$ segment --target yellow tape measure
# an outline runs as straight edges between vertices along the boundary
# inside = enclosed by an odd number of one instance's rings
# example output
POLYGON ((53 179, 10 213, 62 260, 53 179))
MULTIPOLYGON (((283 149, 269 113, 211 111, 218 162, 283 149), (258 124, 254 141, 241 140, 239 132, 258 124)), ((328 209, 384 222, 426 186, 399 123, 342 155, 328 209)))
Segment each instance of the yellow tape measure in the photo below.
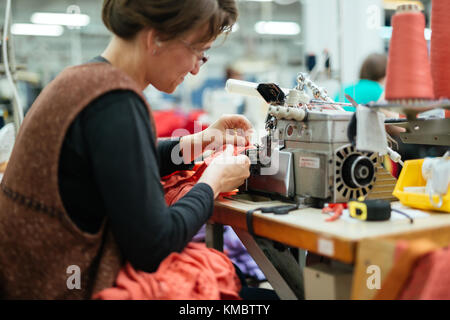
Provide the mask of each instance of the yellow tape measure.
POLYGON ((385 200, 365 200, 361 197, 356 200, 348 202, 348 209, 351 217, 361 220, 368 221, 380 221, 389 220, 391 216, 391 209, 390 202, 385 200))

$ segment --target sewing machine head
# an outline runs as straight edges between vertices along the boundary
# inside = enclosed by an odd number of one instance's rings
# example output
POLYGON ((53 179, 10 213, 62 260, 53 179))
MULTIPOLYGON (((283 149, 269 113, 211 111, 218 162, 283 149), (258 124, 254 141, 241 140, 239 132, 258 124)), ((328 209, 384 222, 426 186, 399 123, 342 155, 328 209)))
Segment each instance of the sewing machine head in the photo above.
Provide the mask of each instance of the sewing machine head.
POLYGON ((266 121, 267 135, 262 138, 262 142, 254 149, 246 150, 251 162, 251 175, 242 187, 243 191, 276 195, 320 207, 324 202, 337 203, 367 195, 374 186, 379 159, 376 153, 359 151, 348 141, 347 130, 353 113, 342 110, 342 104, 334 103, 327 95, 325 90, 316 86, 301 73, 296 88, 289 90, 282 89, 274 84, 254 84, 231 80, 227 85, 228 91, 254 95, 258 92, 269 105, 266 121), (305 87, 310 88, 314 98, 312 99, 306 94, 305 87))

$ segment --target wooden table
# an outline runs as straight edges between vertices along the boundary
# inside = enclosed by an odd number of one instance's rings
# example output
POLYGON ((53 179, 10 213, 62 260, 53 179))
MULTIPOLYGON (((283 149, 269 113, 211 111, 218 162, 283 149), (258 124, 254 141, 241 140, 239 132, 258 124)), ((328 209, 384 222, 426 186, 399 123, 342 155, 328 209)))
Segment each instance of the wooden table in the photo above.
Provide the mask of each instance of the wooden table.
POLYGON ((292 255, 280 252, 283 250, 273 250, 273 241, 292 247, 298 248, 324 256, 345 264, 354 267, 352 297, 365 299, 373 297, 374 292, 367 291, 362 280, 367 278, 365 265, 376 263, 382 264, 383 278, 392 264, 392 254, 395 247, 395 240, 402 239, 414 239, 424 237, 430 238, 443 247, 450 244, 450 214, 430 213, 429 217, 416 219, 412 225, 407 219, 377 222, 349 221, 342 219, 332 222, 325 222, 326 215, 321 213, 321 209, 307 208, 295 210, 286 215, 263 214, 258 212, 254 212, 253 223, 255 238, 247 232, 246 211, 259 207, 286 204, 278 201, 257 201, 247 195, 238 195, 236 199, 227 199, 216 201, 214 212, 207 229, 207 245, 220 249, 222 244, 221 225, 231 225, 281 298, 288 299, 303 298, 301 272, 298 268, 303 268, 302 262, 292 260, 292 255), (294 274, 300 272, 300 277, 294 274))

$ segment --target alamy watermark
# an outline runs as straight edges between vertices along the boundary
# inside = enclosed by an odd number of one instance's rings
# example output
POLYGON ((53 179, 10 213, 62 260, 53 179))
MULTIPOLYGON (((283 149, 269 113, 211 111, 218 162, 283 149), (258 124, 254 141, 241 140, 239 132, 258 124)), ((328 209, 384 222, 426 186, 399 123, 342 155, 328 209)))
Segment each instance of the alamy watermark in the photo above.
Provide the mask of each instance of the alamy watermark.
POLYGON ((381 28, 381 21, 382 17, 381 15, 382 13, 380 7, 377 5, 373 4, 373 5, 368 6, 366 10, 367 19, 366 21, 366 25, 369 30, 377 30, 381 28))
POLYGON ((368 274, 370 274, 366 281, 367 288, 371 290, 377 289, 377 290, 381 289, 381 270, 379 266, 375 265, 371 265, 367 267, 366 272, 368 274))
POLYGON ((69 265, 66 270, 66 274, 69 275, 66 282, 66 285, 69 290, 77 289, 81 289, 81 270, 79 266, 75 265, 69 265))

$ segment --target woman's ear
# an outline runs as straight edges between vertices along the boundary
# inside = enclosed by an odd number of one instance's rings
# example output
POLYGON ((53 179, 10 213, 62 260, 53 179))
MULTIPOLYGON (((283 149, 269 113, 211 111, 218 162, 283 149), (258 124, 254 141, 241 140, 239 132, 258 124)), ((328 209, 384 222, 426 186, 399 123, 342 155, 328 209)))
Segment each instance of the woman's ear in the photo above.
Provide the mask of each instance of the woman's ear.
POLYGON ((154 55, 157 53, 158 47, 159 49, 162 45, 161 41, 158 38, 158 37, 153 29, 149 29, 144 31, 145 46, 148 51, 149 51, 154 55))

